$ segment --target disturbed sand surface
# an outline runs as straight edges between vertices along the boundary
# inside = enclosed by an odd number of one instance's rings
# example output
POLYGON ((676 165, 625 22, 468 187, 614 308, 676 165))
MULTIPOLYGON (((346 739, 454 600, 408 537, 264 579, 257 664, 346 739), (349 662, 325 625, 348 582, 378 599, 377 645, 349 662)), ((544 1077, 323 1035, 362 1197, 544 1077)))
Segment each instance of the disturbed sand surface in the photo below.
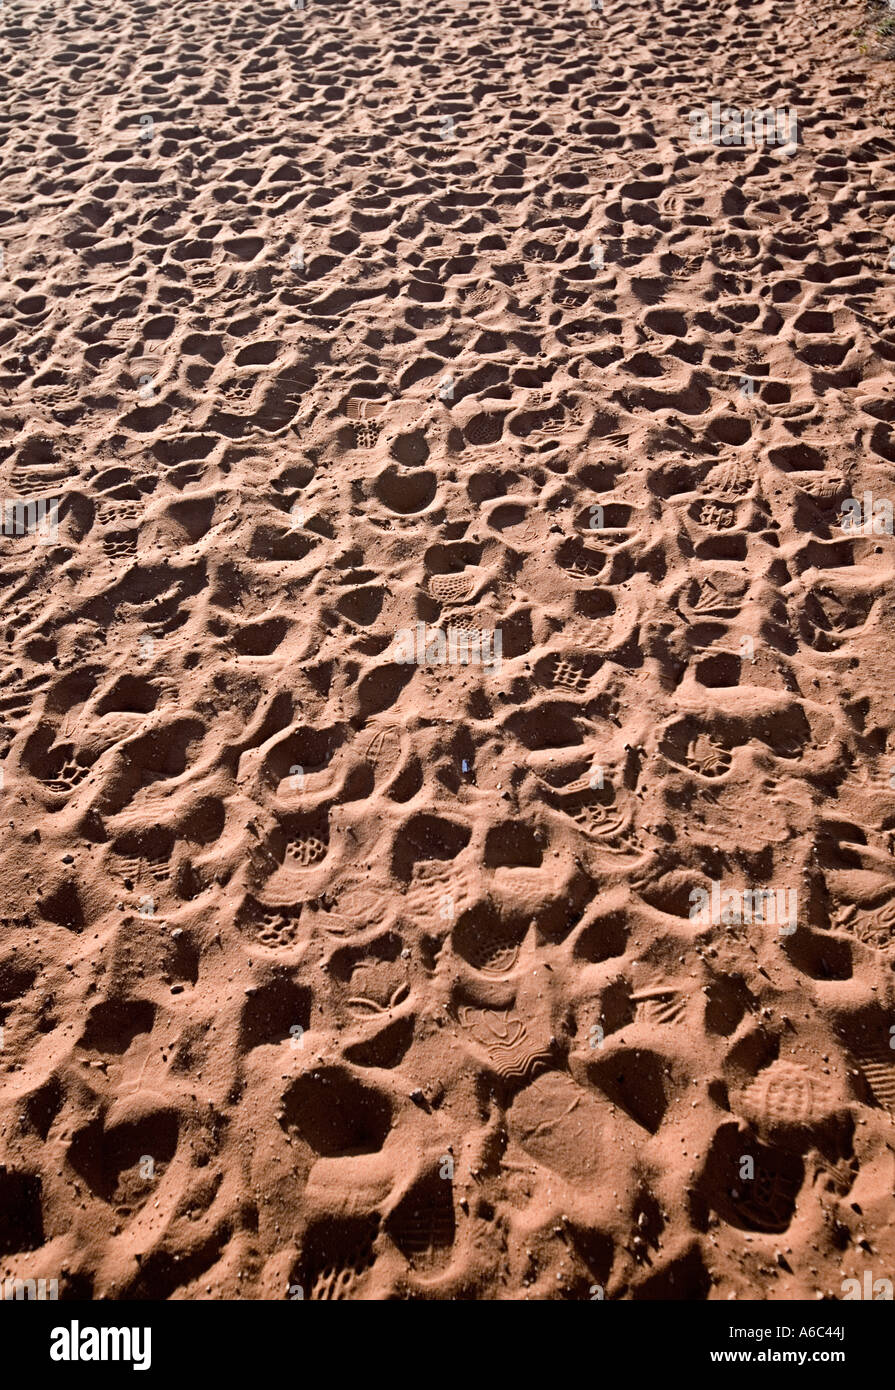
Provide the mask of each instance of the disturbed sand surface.
POLYGON ((0 16, 0 71, 12 94, 0 127, 0 488, 29 530, 0 540, 3 871, 0 922, 0 1276, 58 1279, 61 1298, 660 1299, 843 1297, 843 1278, 894 1277, 895 709, 892 527, 843 528, 842 501, 895 491, 895 143, 891 67, 851 36, 860 10, 790 3, 495 3, 188 3, 5 5, 0 16), (688 113, 712 105, 795 112, 798 146, 694 144, 688 113))

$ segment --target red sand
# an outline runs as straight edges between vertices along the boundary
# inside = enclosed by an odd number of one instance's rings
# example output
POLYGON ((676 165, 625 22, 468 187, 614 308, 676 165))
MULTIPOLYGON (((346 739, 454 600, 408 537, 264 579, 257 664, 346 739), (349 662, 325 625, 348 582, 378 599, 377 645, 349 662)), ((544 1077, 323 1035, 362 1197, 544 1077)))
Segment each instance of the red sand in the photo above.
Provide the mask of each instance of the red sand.
POLYGON ((2 1023, 0 1277, 59 1279, 60 1297, 312 1299, 843 1298, 845 1278, 892 1276, 895 882, 892 534, 842 530, 843 499, 890 499, 893 483, 895 159, 891 67, 853 35, 860 8, 746 3, 391 3, 313 4, 305 10, 250 4, 3 6, 0 56, 13 93, 1 140, 0 445, 5 502, 59 498, 58 534, 3 536, 2 808, 6 823, 0 944, 2 1023), (796 112, 798 147, 693 145, 689 113, 712 105, 796 112), (401 632, 437 657, 453 632, 453 661, 400 662, 401 632), (763 888, 786 913, 754 921, 763 888), (456 660, 462 629, 479 659, 456 660))

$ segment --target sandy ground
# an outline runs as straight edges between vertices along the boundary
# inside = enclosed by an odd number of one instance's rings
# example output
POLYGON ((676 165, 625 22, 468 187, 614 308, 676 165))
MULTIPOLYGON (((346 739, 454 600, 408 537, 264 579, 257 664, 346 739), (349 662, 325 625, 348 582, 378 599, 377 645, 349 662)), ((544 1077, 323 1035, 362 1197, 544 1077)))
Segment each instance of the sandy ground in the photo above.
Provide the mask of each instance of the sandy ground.
POLYGON ((895 1279, 892 1209, 895 1094, 895 703, 892 659, 894 548, 884 504, 895 488, 895 145, 891 69, 852 35, 860 9, 785 3, 451 3, 16 4, 0 11, 0 61, 13 94, 0 124, 0 483, 8 522, 2 544, 2 795, 0 1277, 57 1279, 60 1298, 691 1299, 845 1297, 844 1278, 895 1279), (695 143, 690 113, 713 103, 796 113, 796 145, 695 143), (842 527, 843 500, 868 494, 873 524, 842 527))

